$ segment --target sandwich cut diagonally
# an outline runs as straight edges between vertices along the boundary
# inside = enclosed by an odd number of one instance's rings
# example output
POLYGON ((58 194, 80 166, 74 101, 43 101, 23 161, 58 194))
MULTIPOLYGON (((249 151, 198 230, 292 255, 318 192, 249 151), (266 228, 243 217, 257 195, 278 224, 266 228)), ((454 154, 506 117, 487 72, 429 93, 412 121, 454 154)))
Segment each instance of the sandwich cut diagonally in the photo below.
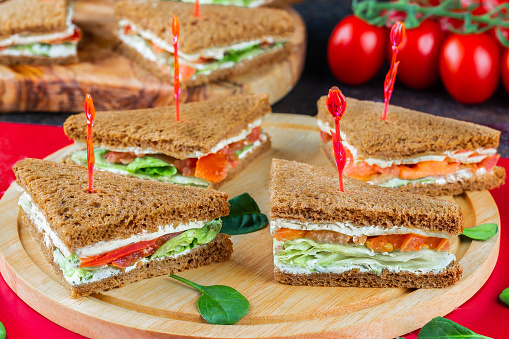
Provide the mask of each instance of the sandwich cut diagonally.
MULTIPOLYGON (((497 151, 501 132, 488 127, 444 117, 440 117, 395 106, 389 106, 387 121, 382 120, 383 103, 378 103, 347 98, 347 112, 341 123, 341 138, 346 150, 347 158, 344 174, 349 177, 373 184, 415 193, 435 196, 461 194, 468 191, 486 190, 495 188, 503 184, 505 179, 505 169, 495 165, 500 157, 497 151)), ((330 133, 335 123, 326 106, 326 97, 321 97, 318 102, 317 122, 321 132, 321 148, 334 165, 335 164, 330 133)))
POLYGON ((229 260, 233 251, 229 235, 219 233, 222 225, 220 217, 229 214, 229 206, 226 193, 212 190, 137 179, 106 172, 94 171, 94 193, 88 193, 87 169, 81 166, 70 165, 35 159, 26 159, 13 166, 17 184, 24 190, 19 200, 21 224, 27 227, 64 286, 68 289, 72 297, 80 297, 122 286, 135 281, 229 260))
POLYGON ((350 178, 344 179, 344 193, 339 190, 338 176, 325 169, 302 163, 278 159, 273 159, 270 182, 270 229, 273 236, 274 272, 276 280, 282 283, 296 285, 376 287, 440 288, 449 286, 461 279, 462 271, 455 256, 458 244, 458 236, 463 230, 463 219, 460 208, 456 203, 422 195, 412 194, 367 184, 350 178))
POLYGON ((256 70, 262 66, 282 60, 289 54, 291 46, 289 42, 295 29, 292 17, 284 10, 272 8, 245 8, 229 6, 201 5, 199 17, 194 17, 194 4, 168 1, 133 0, 135 1, 117 1, 115 9, 115 16, 119 23, 118 32, 118 51, 162 79, 172 83, 174 72, 174 51, 172 27, 172 16, 178 17, 180 27, 179 46, 178 52, 181 82, 186 86, 196 86, 256 70))
POLYGON ((74 13, 73 7, 68 0, 54 0, 50 1, 40 0, 11 0, 0 3, 0 65, 19 65, 28 64, 35 65, 66 64, 78 61, 77 50, 77 45, 81 35, 79 28, 73 22, 74 13))
MULTIPOLYGON (((93 137, 96 156, 96 168, 145 179, 164 181, 177 184, 216 188, 226 180, 230 179, 266 150, 270 148, 270 137, 261 130, 262 120, 271 110, 267 94, 233 96, 229 98, 183 104, 180 108, 181 121, 175 121, 175 106, 125 111, 97 112, 93 129, 93 137)), ((84 146, 86 139, 87 128, 85 112, 68 118, 64 124, 64 131, 68 136, 84 146)), ((69 155, 64 161, 86 166, 86 149, 69 155)))

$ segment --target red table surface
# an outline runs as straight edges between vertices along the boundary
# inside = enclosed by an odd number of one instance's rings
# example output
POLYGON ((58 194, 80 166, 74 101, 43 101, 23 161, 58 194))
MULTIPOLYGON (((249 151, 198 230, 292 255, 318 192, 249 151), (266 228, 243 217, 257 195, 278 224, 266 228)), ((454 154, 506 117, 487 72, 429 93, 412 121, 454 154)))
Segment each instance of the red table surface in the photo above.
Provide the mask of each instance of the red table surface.
MULTIPOLYGON (((502 232, 500 253, 495 269, 485 285, 468 301, 446 316, 448 318, 480 334, 494 338, 504 338, 508 336, 507 332, 509 316, 509 307, 500 302, 498 297, 502 290, 509 286, 509 232, 502 232)), ((43 158, 65 146, 73 143, 64 135, 62 127, 6 123, 0 123, 0 197, 14 180, 14 176, 11 168, 14 163, 26 157, 43 158)), ((0 276, 0 320, 5 326, 7 333, 7 338, 84 338, 48 320, 24 303, 8 286, 0 276)), ((491 191, 500 212, 502 227, 506 227, 509 220, 509 186, 507 185, 491 191)), ((509 157, 499 160, 499 165, 505 168, 509 173, 509 157)), ((417 331, 405 336, 407 339, 416 338, 417 331)))

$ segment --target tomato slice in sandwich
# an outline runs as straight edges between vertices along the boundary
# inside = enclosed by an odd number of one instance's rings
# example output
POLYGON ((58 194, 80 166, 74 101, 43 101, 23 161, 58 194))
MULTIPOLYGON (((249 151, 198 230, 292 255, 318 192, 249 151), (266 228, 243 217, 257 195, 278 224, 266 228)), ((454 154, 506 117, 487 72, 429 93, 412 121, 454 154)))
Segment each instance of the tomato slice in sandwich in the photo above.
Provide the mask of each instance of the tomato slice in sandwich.
POLYGON ((222 149, 216 153, 207 155, 201 158, 199 158, 196 164, 195 176, 202 179, 207 180, 213 183, 219 182, 225 179, 228 171, 227 164, 228 164, 227 157, 227 152, 222 149))
POLYGON ((108 264, 115 260, 125 256, 144 249, 150 246, 155 243, 157 239, 152 240, 139 242, 137 243, 128 245, 101 255, 90 257, 80 258, 81 263, 80 267, 90 267, 107 265, 108 264))

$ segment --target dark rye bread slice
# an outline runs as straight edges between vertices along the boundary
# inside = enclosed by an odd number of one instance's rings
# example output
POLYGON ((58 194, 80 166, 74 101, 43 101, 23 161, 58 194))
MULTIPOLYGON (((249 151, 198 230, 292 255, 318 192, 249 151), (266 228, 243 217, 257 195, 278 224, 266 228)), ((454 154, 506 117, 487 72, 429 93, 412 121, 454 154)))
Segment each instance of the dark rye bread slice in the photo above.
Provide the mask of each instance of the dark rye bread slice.
MULTIPOLYGON (((187 103, 180 106, 181 121, 177 122, 175 118, 175 106, 125 111, 96 112, 93 131, 94 145, 101 145, 111 149, 122 149, 126 147, 140 147, 144 149, 150 148, 158 152, 180 159, 188 158, 187 154, 194 152, 209 153, 211 149, 223 140, 231 138, 241 133, 251 123, 271 112, 267 94, 241 95, 200 102, 187 103)), ((77 141, 86 142, 86 133, 87 129, 85 112, 69 117, 64 124, 64 131, 66 135, 77 141)))
POLYGON ((0 40, 7 38, 15 34, 26 34, 33 35, 46 34, 58 32, 63 32, 66 28, 66 21, 68 13, 68 0, 8 0, 10 1, 0 2, 0 40))
MULTIPOLYGON (((182 86, 191 87, 202 85, 207 83, 230 78, 230 77, 243 74, 253 70, 257 70, 261 67, 272 64, 277 63, 285 58, 290 52, 292 45, 287 43, 282 47, 260 55, 254 58, 235 63, 234 67, 222 68, 205 75, 199 75, 193 78, 190 78, 182 82, 182 86)), ((162 80, 172 83, 174 79, 170 72, 163 71, 160 64, 146 58, 135 49, 130 46, 119 39, 118 40, 115 47, 119 53, 127 57, 139 65, 143 67, 162 80)))
MULTIPOLYGON (((435 182, 413 184, 397 187, 396 190, 417 194, 432 196, 458 195, 470 191, 491 190, 504 184, 506 175, 504 167, 495 166, 491 172, 475 173, 469 178, 461 178, 455 182, 444 184, 439 184, 435 182)), ((332 144, 328 143, 320 142, 320 147, 324 153, 334 166, 336 166, 334 154, 333 153, 332 144)))
POLYGON ((209 243, 195 247, 190 253, 173 258, 169 257, 161 260, 156 260, 144 263, 140 263, 137 267, 129 271, 94 282, 74 286, 65 280, 62 270, 54 260, 53 255, 53 248, 44 242, 44 233, 39 232, 35 225, 24 211, 20 208, 19 220, 20 226, 24 226, 28 228, 29 232, 40 247, 45 257, 53 267, 62 285, 71 293, 71 297, 76 298, 86 296, 126 285, 133 282, 148 278, 180 272, 185 270, 204 266, 216 262, 223 262, 230 259, 233 251, 233 245, 228 235, 224 234, 219 234, 214 240, 209 243))
POLYGON ((298 274, 290 273, 282 271, 276 267, 274 269, 274 276, 277 281, 284 284, 295 285, 321 286, 336 287, 358 287, 381 288, 444 288, 454 284, 459 281, 462 275, 462 269, 457 262, 452 262, 447 268, 437 273, 430 272, 426 273, 393 272, 383 269, 381 275, 365 272, 360 272, 356 269, 341 273, 320 273, 298 274))
POLYGON ((115 15, 117 19, 128 19, 141 29, 149 31, 172 46, 173 40, 171 25, 171 19, 175 14, 178 18, 180 30, 179 51, 188 54, 198 53, 204 49, 229 46, 233 44, 263 38, 268 36, 287 37, 293 33, 294 27, 293 19, 286 11, 272 8, 243 8, 230 6, 200 5, 200 15, 197 19, 194 15, 194 4, 169 1, 133 0, 117 1, 115 8, 115 15))
POLYGON ((400 226, 420 229, 426 231, 447 233, 452 236, 460 234, 463 229, 463 218, 460 207, 455 203, 427 196, 405 193, 391 189, 372 185, 348 178, 344 178, 344 193, 339 190, 338 176, 324 168, 316 167, 302 163, 278 159, 273 159, 271 170, 270 185, 270 216, 272 220, 279 219, 296 220, 302 222, 318 223, 323 222, 350 222, 357 226, 379 226, 383 228, 388 228, 400 226))
MULTIPOLYGON (((387 121, 382 121, 383 104, 370 101, 362 101, 347 97, 347 107, 346 112, 341 122, 341 131, 345 133, 347 142, 357 149, 358 155, 367 158, 396 159, 408 157, 412 158, 420 154, 439 154, 447 151, 472 150, 485 147, 490 148, 498 148, 500 132, 484 126, 448 118, 440 117, 396 106, 389 106, 387 121)), ((334 121, 326 106, 326 97, 324 96, 317 101, 318 111, 317 118, 334 128, 334 121)))
POLYGON ((79 61, 77 53, 76 55, 73 55, 65 57, 58 57, 32 56, 18 56, 4 55, 0 55, 0 65, 6 65, 10 66, 19 65, 57 65, 55 64, 63 65, 67 64, 76 63, 79 61))
POLYGON ((18 183, 31 197, 33 202, 42 212, 52 229, 71 251, 100 242, 126 238, 144 232, 151 233, 159 231, 158 226, 179 224, 191 221, 212 220, 229 213, 229 206, 226 193, 218 191, 137 179, 111 173, 98 171, 94 171, 94 183, 95 193, 88 193, 88 175, 86 167, 70 165, 35 159, 26 159, 14 165, 13 169, 18 183))

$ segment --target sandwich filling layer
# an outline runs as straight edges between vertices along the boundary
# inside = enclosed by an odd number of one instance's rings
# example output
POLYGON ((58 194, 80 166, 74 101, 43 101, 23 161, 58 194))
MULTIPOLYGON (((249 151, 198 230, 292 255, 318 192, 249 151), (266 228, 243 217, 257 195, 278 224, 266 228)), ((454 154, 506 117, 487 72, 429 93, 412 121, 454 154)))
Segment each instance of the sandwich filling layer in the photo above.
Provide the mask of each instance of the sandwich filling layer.
MULTIPOLYGON (((180 69, 180 80, 183 81, 190 79, 194 80, 198 76, 203 75, 207 75, 217 70, 234 67, 239 62, 252 59, 260 55, 282 48, 290 38, 266 37, 262 39, 238 43, 229 46, 217 47, 203 50, 199 53, 189 54, 178 52, 180 69)), ((157 63, 163 73, 173 76, 174 70, 174 50, 173 45, 161 39, 149 31, 141 29, 128 20, 123 19, 118 22, 120 27, 118 33, 121 40, 141 54, 144 58, 157 63)))
MULTIPOLYGON (((201 0, 199 4, 208 5, 222 5, 231 6, 244 7, 253 8, 261 6, 265 4, 270 3, 270 0, 201 0)), ((193 3, 196 1, 194 0, 179 0, 177 1, 188 3, 193 3)))
POLYGON ((138 234, 125 239, 99 242, 93 245, 78 249, 69 249, 52 229, 41 210, 34 204, 31 197, 24 191, 19 200, 19 205, 28 215, 43 237, 46 247, 52 249, 54 260, 62 270, 64 278, 74 286, 97 281, 132 270, 140 264, 153 260, 161 260, 170 257, 175 257, 189 253, 195 247, 206 244, 215 239, 221 228, 222 224, 220 219, 209 221, 196 221, 175 225, 167 225, 159 226, 159 232, 138 234))
MULTIPOLYGON (((183 185, 190 185, 200 187, 208 187, 213 183, 217 183, 225 179, 229 170, 237 166, 240 160, 244 158, 267 141, 267 136, 261 132, 262 119, 258 119, 236 136, 221 141, 207 153, 195 152, 187 154, 185 159, 177 159, 150 149, 143 149, 136 147, 131 147, 120 150, 103 145, 99 148, 95 148, 95 168, 125 175, 183 185)), ((74 163, 85 166, 87 162, 86 150, 71 153, 70 160, 74 163)))
MULTIPOLYGON (((346 152, 347 160, 344 170, 344 174, 349 177, 369 183, 387 187, 396 188, 401 186, 432 183, 442 185, 468 179, 473 176, 492 172, 500 156, 495 148, 483 148, 472 150, 465 150, 447 151, 441 154, 418 154, 411 158, 391 159, 371 158, 363 156, 358 150, 349 143, 346 134, 341 131, 341 138, 346 152)), ((320 131, 321 141, 332 148, 331 127, 321 120, 317 120, 320 131)))
POLYGON ((356 269, 360 272, 366 272, 379 275, 385 270, 392 272, 426 273, 430 272, 437 273, 445 269, 456 259, 454 254, 450 253, 451 247, 451 242, 447 234, 435 233, 401 227, 386 229, 377 226, 369 227, 357 227, 351 223, 322 223, 318 224, 308 223, 304 224, 294 220, 279 219, 271 221, 271 231, 273 238, 274 265, 282 271, 295 274, 307 274, 316 272, 329 273, 341 273, 356 269))
POLYGON ((0 40, 0 56, 4 55, 15 56, 30 56, 39 57, 60 58, 77 55, 77 44, 81 37, 81 32, 77 26, 73 24, 73 9, 70 5, 67 17, 66 29, 62 32, 36 35, 20 34, 13 35, 8 38, 0 40))

